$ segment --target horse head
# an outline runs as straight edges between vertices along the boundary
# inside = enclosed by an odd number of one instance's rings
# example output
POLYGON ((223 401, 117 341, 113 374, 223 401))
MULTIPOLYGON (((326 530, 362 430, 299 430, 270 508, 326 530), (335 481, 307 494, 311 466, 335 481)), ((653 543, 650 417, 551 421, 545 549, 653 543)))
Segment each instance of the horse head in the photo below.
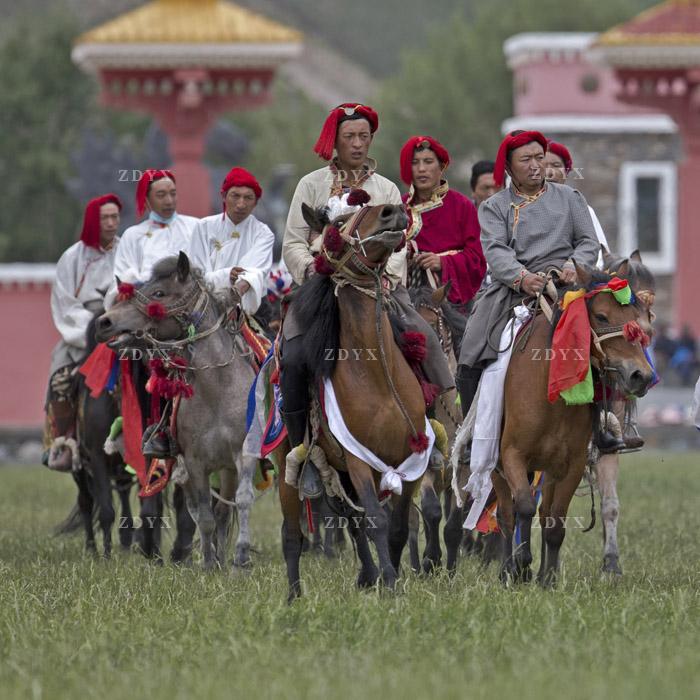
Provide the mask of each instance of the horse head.
POLYGON ((602 289, 609 291, 608 283, 616 278, 609 274, 590 271, 577 265, 576 270, 579 282, 585 288, 588 313, 590 325, 593 332, 593 347, 591 353, 591 360, 594 367, 602 374, 612 373, 619 388, 627 395, 643 396, 651 385, 653 374, 644 350, 649 340, 640 323, 643 314, 635 303, 620 303, 613 293, 599 293, 602 289))
POLYGON ((419 315, 431 326, 438 338, 443 351, 447 354, 453 349, 452 340, 452 333, 446 317, 450 313, 454 313, 446 303, 451 286, 451 280, 436 289, 428 286, 416 287, 409 289, 409 295, 412 303, 419 315))
POLYGON ((96 337, 99 342, 106 342, 113 349, 129 346, 143 341, 146 334, 163 341, 180 339, 187 336, 189 325, 198 326, 210 296, 202 281, 200 272, 191 268, 189 259, 183 251, 178 255, 162 259, 154 266, 152 278, 137 290, 131 285, 123 285, 118 279, 120 294, 118 303, 96 320, 96 337))
POLYGON ((614 256, 602 245, 604 272, 628 280, 635 295, 635 304, 641 312, 640 325, 650 338, 653 336, 653 322, 656 316, 652 309, 655 298, 655 279, 653 274, 643 262, 639 250, 633 251, 628 258, 614 256))
POLYGON ((408 223, 407 217, 403 205, 385 204, 372 206, 364 205, 357 211, 336 217, 333 221, 329 221, 327 208, 314 209, 302 203, 302 214, 311 231, 322 234, 322 251, 320 257, 331 268, 338 270, 343 267, 349 267, 356 273, 366 273, 366 268, 376 269, 385 264, 392 252, 404 243, 404 231, 408 223))

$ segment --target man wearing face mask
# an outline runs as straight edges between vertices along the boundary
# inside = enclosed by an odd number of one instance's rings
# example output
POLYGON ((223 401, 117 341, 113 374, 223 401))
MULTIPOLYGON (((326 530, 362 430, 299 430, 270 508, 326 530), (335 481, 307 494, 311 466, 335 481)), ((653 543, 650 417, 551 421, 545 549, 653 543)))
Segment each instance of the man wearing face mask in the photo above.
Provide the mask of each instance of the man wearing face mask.
POLYGON ((480 205, 479 212, 482 245, 493 281, 477 297, 463 337, 456 380, 465 416, 468 412, 477 390, 480 377, 485 366, 497 358, 501 335, 509 318, 508 310, 525 298, 534 296, 544 288, 545 278, 537 274, 554 268, 561 269, 560 279, 567 284, 576 281, 574 263, 591 268, 595 267, 599 246, 585 199, 579 192, 567 186, 545 181, 544 164, 548 140, 538 131, 513 131, 505 137, 499 149, 493 177, 499 186, 503 184, 506 172, 511 178, 510 187, 494 195, 480 205))
POLYGON ((457 354, 465 326, 467 310, 483 279, 486 267, 479 236, 479 226, 476 208, 469 199, 449 186, 444 173, 450 162, 449 153, 437 140, 427 136, 413 136, 404 145, 400 153, 401 179, 411 188, 403 198, 410 218, 406 236, 409 244, 409 264, 408 287, 438 286, 450 283, 448 300, 455 313, 447 314, 446 318, 454 339, 457 354))
MULTIPOLYGON (((130 227, 123 233, 114 264, 115 279, 131 284, 142 284, 150 279, 153 267, 161 259, 178 254, 189 249, 193 229, 198 222, 197 218, 177 213, 177 195, 175 177, 169 170, 145 170, 137 184, 136 201, 138 215, 143 216, 148 209, 148 217, 140 223, 130 227)), ((108 309, 113 305, 117 292, 115 281, 107 296, 105 307, 108 309)))

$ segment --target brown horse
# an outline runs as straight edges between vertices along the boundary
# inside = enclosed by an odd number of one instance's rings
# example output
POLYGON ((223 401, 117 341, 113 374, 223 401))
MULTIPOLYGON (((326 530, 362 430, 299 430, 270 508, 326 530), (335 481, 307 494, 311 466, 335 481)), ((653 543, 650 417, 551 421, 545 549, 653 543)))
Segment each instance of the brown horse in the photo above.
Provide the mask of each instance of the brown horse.
MULTIPOLYGON (((551 404, 547 398, 549 355, 546 350, 551 347, 551 326, 544 316, 536 316, 524 347, 516 344, 506 375, 503 426, 500 444, 500 467, 493 472, 492 479, 498 498, 498 518, 504 544, 501 580, 530 580, 530 526, 537 507, 526 475, 537 468, 545 472, 542 501, 539 512, 542 535, 542 552, 538 581, 545 587, 555 582, 569 504, 584 472, 592 429, 593 409, 591 404, 567 406, 561 398, 551 404), (522 544, 513 552, 513 534, 516 523, 520 525, 522 544)), ((640 320, 640 311, 634 304, 620 305, 611 294, 600 293, 587 300, 588 315, 594 341, 591 351, 591 362, 595 375, 600 377, 614 375, 618 388, 628 395, 643 396, 651 383, 652 372, 639 342, 628 342, 623 335, 622 327, 629 322, 640 320)), ((588 290, 611 279, 610 275, 595 273, 577 267, 578 282, 588 290)))
MULTIPOLYGON (((411 455, 410 441, 425 427, 425 403, 420 385, 397 344, 382 296, 382 273, 389 256, 401 241, 407 221, 402 207, 394 205, 366 206, 350 217, 341 217, 333 222, 333 230, 323 210, 313 210, 303 204, 303 215, 312 231, 324 231, 324 241, 341 226, 342 248, 336 255, 344 261, 332 276, 316 274, 300 288, 290 307, 304 329, 307 366, 317 368, 317 382, 329 376, 344 421, 352 436, 386 464, 395 468, 411 455)), ((332 467, 336 469, 347 492, 365 511, 349 518, 350 534, 355 540, 362 567, 357 582, 360 587, 374 586, 379 577, 387 588, 395 587, 401 555, 408 536, 408 516, 416 481, 403 481, 401 495, 393 495, 390 515, 380 504, 378 497, 381 474, 347 450, 340 451, 326 432, 322 431, 317 440, 332 467), (375 545, 379 560, 379 571, 374 562, 368 545, 367 534, 375 545)), ((286 483, 284 466, 280 478, 280 495, 284 522, 282 530, 283 549, 287 568, 290 601, 300 595, 299 565, 302 537, 299 521, 301 505, 297 488, 286 483)))

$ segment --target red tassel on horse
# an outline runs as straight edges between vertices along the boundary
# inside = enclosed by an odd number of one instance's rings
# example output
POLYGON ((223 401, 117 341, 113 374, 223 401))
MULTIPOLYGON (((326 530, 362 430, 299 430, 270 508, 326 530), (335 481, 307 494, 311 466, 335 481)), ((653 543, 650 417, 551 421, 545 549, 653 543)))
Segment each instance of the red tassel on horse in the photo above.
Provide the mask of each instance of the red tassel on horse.
POLYGON ((162 303, 158 302, 150 302, 146 308, 146 312, 149 317, 155 320, 160 320, 164 319, 167 315, 167 309, 162 303))
POLYGON ((317 255, 314 261, 314 268, 317 274, 321 275, 326 276, 332 275, 335 271, 331 264, 327 260, 324 255, 317 255))
POLYGON ((415 453, 422 453, 427 449, 429 444, 429 440, 427 436, 424 432, 418 432, 415 436, 411 436, 408 441, 411 451, 415 453))
POLYGON ((426 339, 423 333, 415 331, 407 331, 402 334, 402 342, 401 349, 404 356, 409 363, 414 362, 420 363, 424 361, 427 355, 426 343, 426 339))
POLYGON ((363 189, 359 188, 353 188, 350 192, 348 196, 347 202, 349 206, 362 206, 368 203, 371 199, 371 195, 363 189))
POLYGON ((331 253, 339 253, 342 251, 345 244, 341 236, 338 228, 334 226, 330 226, 326 231, 323 242, 325 248, 331 253))

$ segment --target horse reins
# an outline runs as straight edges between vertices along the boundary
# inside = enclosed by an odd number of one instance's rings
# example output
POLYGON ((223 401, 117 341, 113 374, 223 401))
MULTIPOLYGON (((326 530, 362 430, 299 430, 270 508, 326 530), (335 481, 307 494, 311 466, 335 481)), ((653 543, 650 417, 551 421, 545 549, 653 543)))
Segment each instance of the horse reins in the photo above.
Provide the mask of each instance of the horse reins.
POLYGON ((375 328, 377 335, 379 354, 385 378, 395 401, 414 438, 418 437, 418 432, 397 390, 390 373, 382 333, 382 316, 384 301, 382 277, 387 261, 375 262, 368 260, 364 245, 384 232, 378 232, 361 240, 358 227, 371 208, 364 206, 343 224, 339 234, 350 247, 340 259, 336 260, 328 255, 322 247, 322 253, 335 269, 335 273, 330 276, 336 286, 335 294, 339 287, 350 286, 358 291, 375 299, 375 328), (373 282, 374 290, 369 289, 365 281, 368 276, 373 282), (358 268, 360 275, 347 267, 350 262, 358 268), (362 252, 358 252, 358 247, 362 252))

